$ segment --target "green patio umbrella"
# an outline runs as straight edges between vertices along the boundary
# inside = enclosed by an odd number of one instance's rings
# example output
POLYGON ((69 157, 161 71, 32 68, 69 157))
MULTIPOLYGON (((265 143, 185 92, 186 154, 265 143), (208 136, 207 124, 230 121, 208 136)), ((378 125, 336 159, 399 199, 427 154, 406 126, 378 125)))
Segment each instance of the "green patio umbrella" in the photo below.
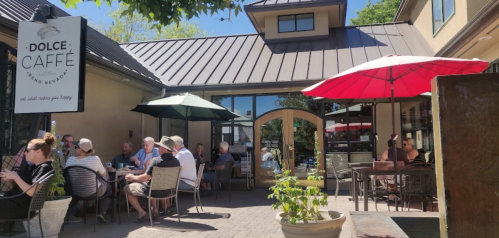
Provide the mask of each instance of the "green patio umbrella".
POLYGON ((214 120, 221 121, 228 121, 235 118, 241 117, 241 116, 228 110, 225 108, 201 98, 201 97, 188 93, 177 95, 142 103, 138 105, 133 109, 131 111, 147 114, 155 117, 162 118, 180 119, 185 120, 186 125, 185 128, 185 145, 187 148, 188 138, 188 121, 210 121, 214 120))

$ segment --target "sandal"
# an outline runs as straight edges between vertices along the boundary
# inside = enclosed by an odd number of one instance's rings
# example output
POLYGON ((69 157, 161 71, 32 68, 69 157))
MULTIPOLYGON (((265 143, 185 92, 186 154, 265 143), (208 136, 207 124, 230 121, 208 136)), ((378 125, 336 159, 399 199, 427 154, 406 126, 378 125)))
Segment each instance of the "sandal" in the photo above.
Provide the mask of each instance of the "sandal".
POLYGON ((146 214, 140 218, 138 218, 133 222, 137 223, 141 223, 147 220, 148 218, 148 214, 146 214))
POLYGON ((152 220, 155 221, 159 218, 159 214, 153 214, 152 216, 152 220))

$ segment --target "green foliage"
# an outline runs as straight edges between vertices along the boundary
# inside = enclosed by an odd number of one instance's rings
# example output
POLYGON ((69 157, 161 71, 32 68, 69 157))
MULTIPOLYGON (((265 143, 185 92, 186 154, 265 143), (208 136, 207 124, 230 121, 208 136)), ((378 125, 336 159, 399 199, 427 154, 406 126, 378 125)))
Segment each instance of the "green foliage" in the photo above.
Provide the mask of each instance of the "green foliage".
MULTIPOLYGON (((308 180, 315 181, 315 185, 304 188, 300 187, 296 176, 290 176, 291 169, 283 167, 279 173, 276 173, 276 183, 269 189, 273 192, 267 198, 273 198, 278 201, 272 205, 273 210, 282 207, 283 214, 283 218, 292 224, 296 224, 299 221, 316 221, 324 219, 319 212, 319 206, 328 206, 327 197, 329 196, 321 191, 317 184, 325 178, 319 174, 325 172, 323 171, 309 173, 308 180)), ((315 141, 315 153, 316 158, 320 158, 320 154, 317 130, 314 135, 315 141)), ((280 150, 274 148, 271 152, 280 162, 282 165, 282 158, 280 150)), ((289 160, 289 152, 291 152, 292 148, 286 149, 285 155, 289 160)), ((317 159, 316 166, 319 167, 319 159, 317 159)))
POLYGON ((201 14, 208 14, 208 12, 212 15, 215 13, 229 9, 229 16, 228 20, 230 21, 231 10, 234 10, 236 15, 242 12, 242 4, 244 0, 200 0, 196 1, 190 0, 171 0, 167 1, 163 0, 59 0, 68 8, 72 7, 75 8, 77 3, 88 2, 93 2, 99 7, 103 2, 110 6, 112 1, 116 1, 128 5, 122 15, 132 15, 136 12, 145 18, 146 18, 149 23, 159 23, 155 26, 159 30, 163 26, 167 26, 173 23, 180 24, 185 17, 188 20, 195 16, 197 17, 201 14))
MULTIPOLYGON (((49 199, 56 199, 56 196, 61 196, 65 195, 64 189, 61 185, 65 185, 65 180, 64 178, 61 164, 62 152, 61 153, 62 147, 61 142, 59 136, 56 136, 55 147, 56 148, 52 148, 51 155, 53 161, 52 165, 54 169, 54 174, 49 190, 49 199)), ((51 128, 51 132, 55 137, 56 133, 56 122, 52 120, 51 128)))
POLYGON ((394 18, 402 0, 381 0, 373 2, 372 0, 367 0, 367 3, 363 9, 359 10, 355 10, 355 12, 358 16, 358 17, 350 19, 349 25, 364 25, 371 24, 392 22, 394 18))
POLYGON ((127 14, 128 10, 128 6, 124 4, 120 4, 117 9, 108 13, 108 16, 114 20, 110 26, 102 22, 97 23, 90 21, 89 25, 108 37, 119 43, 141 41, 166 39, 185 38, 206 36, 208 34, 200 28, 195 21, 190 22, 186 21, 181 21, 176 24, 172 24, 158 28, 157 25, 151 29, 151 24, 147 18, 143 17, 136 12, 132 12, 131 14, 127 14))

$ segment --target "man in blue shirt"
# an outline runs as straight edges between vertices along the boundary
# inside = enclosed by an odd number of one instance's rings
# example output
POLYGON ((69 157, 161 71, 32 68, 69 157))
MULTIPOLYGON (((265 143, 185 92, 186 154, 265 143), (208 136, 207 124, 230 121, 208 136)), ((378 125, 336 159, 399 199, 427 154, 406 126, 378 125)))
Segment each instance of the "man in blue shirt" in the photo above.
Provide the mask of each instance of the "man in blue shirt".
POLYGON ((143 149, 140 149, 135 156, 131 157, 131 161, 135 163, 135 164, 139 169, 143 169, 147 168, 148 161, 152 158, 159 157, 158 150, 158 149, 154 147, 154 139, 151 137, 147 137, 143 140, 144 146, 143 144, 143 149))
MULTIPOLYGON (((225 162, 228 161, 232 161, 234 167, 234 159, 230 153, 228 153, 228 148, 229 146, 227 142, 223 141, 222 141, 219 146, 220 156, 217 160, 213 167, 209 168, 210 172, 204 173, 204 180, 209 182, 213 182, 214 181, 215 171, 219 170, 223 170, 225 167, 225 162)), ((206 188, 209 192, 211 189, 211 183, 207 183, 206 188)))

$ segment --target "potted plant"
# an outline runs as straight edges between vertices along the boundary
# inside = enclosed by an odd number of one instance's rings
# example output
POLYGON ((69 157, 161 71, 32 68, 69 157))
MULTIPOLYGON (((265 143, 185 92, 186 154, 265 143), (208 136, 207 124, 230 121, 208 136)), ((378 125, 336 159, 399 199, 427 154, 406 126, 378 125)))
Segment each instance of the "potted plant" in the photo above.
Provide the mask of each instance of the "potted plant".
MULTIPOLYGON (((41 211, 41 220, 44 237, 58 237, 62 225, 68 209, 71 198, 70 196, 65 196, 65 192, 62 185, 66 182, 65 181, 61 164, 62 156, 62 144, 60 141, 60 137, 58 134, 56 137, 56 147, 52 149, 51 157, 53 161, 52 165, 54 169, 54 175, 49 190, 49 197, 47 201, 45 201, 43 209, 41 211)), ((33 217, 30 222, 31 237, 41 237, 38 219, 39 218, 33 217)), ((56 121, 52 121, 51 130, 52 134, 56 135, 56 121)), ((23 222, 26 229, 27 227, 27 222, 23 222)))
MULTIPOLYGON (((273 210, 282 207, 282 211, 276 215, 276 218, 281 225, 283 233, 286 238, 303 237, 339 237, 341 232, 342 226, 346 219, 345 215, 336 211, 324 210, 319 209, 319 206, 328 206, 327 199, 328 195, 322 192, 317 183, 325 178, 319 174, 325 171, 315 171, 308 174, 308 180, 315 181, 315 185, 304 188, 300 187, 296 176, 290 176, 289 161, 289 155, 292 148, 286 148, 285 156, 288 161, 288 166, 283 166, 280 171, 276 169, 276 183, 269 189, 273 192, 267 198, 273 198, 278 201, 272 205, 273 210)), ((317 158, 316 165, 318 169, 320 155, 317 132, 315 132, 315 157, 317 158)), ((281 153, 278 149, 273 149, 272 153, 283 165, 281 153)))

